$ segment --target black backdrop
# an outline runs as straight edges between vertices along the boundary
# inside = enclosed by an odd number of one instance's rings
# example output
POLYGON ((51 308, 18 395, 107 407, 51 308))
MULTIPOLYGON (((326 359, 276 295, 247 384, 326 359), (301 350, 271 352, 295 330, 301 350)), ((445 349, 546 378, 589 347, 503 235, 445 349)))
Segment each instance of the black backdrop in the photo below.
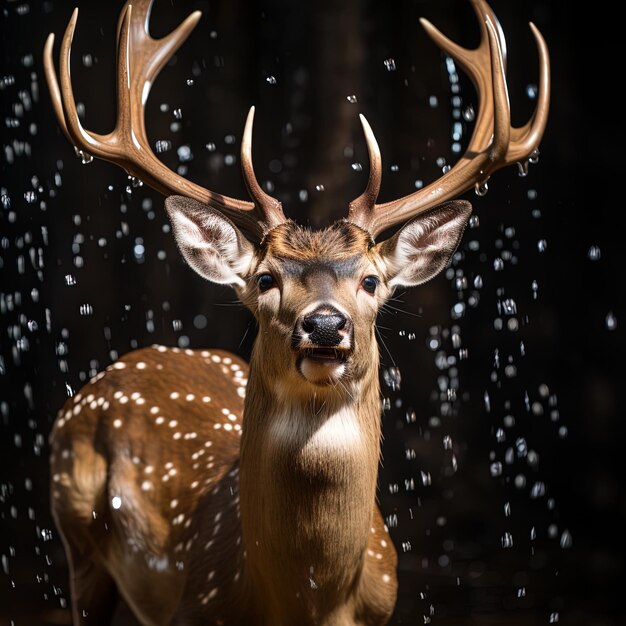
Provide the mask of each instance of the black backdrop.
MULTIPOLYGON (((380 501, 400 554, 400 596, 394 624, 476 624, 622 624, 625 614, 617 593, 624 574, 624 496, 620 482, 624 312, 619 240, 624 211, 614 197, 623 141, 618 24, 611 16, 577 12, 565 1, 493 2, 507 35, 513 122, 521 124, 532 111, 537 56, 526 23, 533 19, 549 41, 553 65, 553 107, 539 162, 524 179, 512 168, 495 176, 485 197, 470 196, 480 223, 468 230, 451 271, 419 289, 399 295, 394 311, 380 317, 384 369, 396 364, 403 376, 400 390, 387 386, 380 501)), ((63 400, 93 373, 133 347, 155 344, 223 347, 248 356, 254 333, 253 321, 227 290, 204 283, 180 261, 157 193, 131 185, 122 171, 100 161, 83 166, 57 128, 43 77, 40 53, 48 31, 61 36, 72 7, 63 1, 23 2, 4 0, 1 20, 3 51, 0 84, 2 127, 0 234, 0 624, 69 624, 68 591, 63 553, 48 512, 47 433, 63 400)), ((449 67, 418 25, 422 14, 465 45, 477 43, 477 29, 470 8, 462 1, 358 1, 308 3, 177 0, 156 2, 152 33, 162 36, 194 8, 205 13, 194 34, 154 85, 145 116, 150 140, 167 148, 159 155, 171 168, 185 167, 190 178, 220 192, 245 198, 237 157, 244 116, 251 103, 257 106, 253 159, 260 179, 271 184, 291 217, 317 227, 339 217, 365 184, 368 166, 357 114, 365 112, 377 133, 386 165, 381 200, 403 195, 440 175, 442 162, 454 162, 451 134, 460 120, 463 145, 472 126, 463 113, 477 98, 464 76, 460 82, 461 104, 452 101, 449 67)), ((81 2, 73 53, 73 80, 88 128, 105 133, 114 122, 114 32, 120 2, 92 3, 81 2)))

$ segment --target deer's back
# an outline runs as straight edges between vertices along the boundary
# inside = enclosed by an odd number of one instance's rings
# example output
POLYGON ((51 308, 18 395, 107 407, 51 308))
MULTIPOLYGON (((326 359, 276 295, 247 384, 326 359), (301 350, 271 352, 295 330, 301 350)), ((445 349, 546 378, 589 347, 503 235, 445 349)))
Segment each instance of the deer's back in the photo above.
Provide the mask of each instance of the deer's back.
MULTIPOLYGON (((168 605, 178 605, 182 596, 194 595, 194 604, 206 609, 223 599, 213 590, 228 577, 230 588, 240 569, 240 544, 238 480, 240 434, 248 366, 240 358, 220 350, 183 350, 156 346, 129 353, 97 376, 66 403, 53 426, 51 468, 53 514, 65 539, 91 547, 93 558, 114 569, 111 573, 121 587, 131 588, 127 600, 150 593, 151 587, 162 587, 164 577, 170 580, 177 593, 169 595, 168 605), (215 587, 202 582, 196 591, 190 571, 213 572, 215 587), (231 556, 224 561, 224 551, 231 556), (223 571, 225 561, 229 571, 223 571)), ((153 598, 157 606, 162 598, 153 598)))

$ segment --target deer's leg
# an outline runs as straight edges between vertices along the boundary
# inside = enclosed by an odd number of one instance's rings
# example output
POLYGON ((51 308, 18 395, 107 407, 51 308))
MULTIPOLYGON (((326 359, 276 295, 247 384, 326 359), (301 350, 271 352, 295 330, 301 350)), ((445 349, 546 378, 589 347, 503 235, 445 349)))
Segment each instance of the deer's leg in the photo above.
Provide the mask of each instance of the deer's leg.
POLYGON ((82 550, 69 539, 65 538, 66 551, 70 572, 72 615, 74 626, 109 626, 117 604, 118 594, 114 580, 106 569, 98 560, 92 549, 82 550))

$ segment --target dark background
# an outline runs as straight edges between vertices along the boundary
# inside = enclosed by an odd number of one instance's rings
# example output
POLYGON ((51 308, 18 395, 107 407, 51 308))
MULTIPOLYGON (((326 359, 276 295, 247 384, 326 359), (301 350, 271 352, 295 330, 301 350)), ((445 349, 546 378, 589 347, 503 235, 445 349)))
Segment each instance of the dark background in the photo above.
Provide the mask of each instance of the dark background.
MULTIPOLYGON (((568 1, 493 2, 508 41, 510 94, 514 123, 523 124, 533 109, 532 86, 537 79, 536 54, 527 23, 532 19, 546 36, 552 54, 552 107, 539 163, 522 179, 512 167, 495 175, 485 198, 469 195, 480 223, 469 230, 448 274, 391 302, 396 309, 380 316, 384 369, 396 364, 402 375, 401 390, 382 387, 391 407, 385 411, 380 501, 400 554, 400 595, 394 624, 577 624, 604 626, 626 624, 619 596, 624 577, 623 398, 624 311, 621 233, 623 208, 615 197, 624 143, 619 21, 601 11, 576 12, 568 1), (459 319, 453 311, 454 304, 466 305, 459 319)), ((250 314, 234 303, 231 291, 202 282, 178 257, 158 193, 131 186, 122 171, 102 161, 83 166, 57 128, 43 76, 41 54, 46 33, 57 32, 57 45, 73 6, 66 2, 2 1, 1 25, 3 50, 0 89, 2 124, 0 243, 0 625, 69 624, 68 589, 63 552, 48 511, 47 436, 56 411, 92 374, 132 348, 152 344, 223 347, 248 356, 255 330, 250 314)), ((170 140, 171 148, 159 155, 170 167, 185 166, 189 178, 219 192, 245 198, 238 162, 239 140, 248 106, 257 105, 253 155, 259 180, 271 184, 289 216, 317 227, 340 217, 365 185, 368 165, 357 113, 366 113, 380 143, 385 165, 381 201, 404 195, 441 175, 441 157, 451 164, 453 117, 477 100, 470 83, 461 77, 461 107, 454 107, 446 62, 418 25, 423 14, 461 44, 476 45, 478 28, 468 4, 460 0, 324 1, 313 3, 161 0, 154 10, 152 34, 164 35, 196 7, 205 13, 195 32, 153 86, 146 113, 149 141, 170 140), (178 147, 189 146, 193 159, 180 163, 178 147)), ((86 128, 106 133, 114 123, 114 38, 120 2, 82 3, 73 50, 73 78, 77 100, 84 103, 86 128)), ((472 126, 462 118, 464 146, 472 126)))

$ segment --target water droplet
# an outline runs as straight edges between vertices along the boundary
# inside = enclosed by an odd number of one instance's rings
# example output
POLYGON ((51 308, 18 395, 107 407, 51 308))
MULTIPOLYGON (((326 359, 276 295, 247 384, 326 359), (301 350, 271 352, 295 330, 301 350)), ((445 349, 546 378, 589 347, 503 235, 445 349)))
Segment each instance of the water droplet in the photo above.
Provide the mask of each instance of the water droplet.
POLYGON ((560 542, 560 547, 564 549, 567 549, 571 547, 573 542, 571 532, 570 534, 569 530, 565 529, 562 533, 561 535, 560 542))
POLYGON ((547 241, 544 239, 542 239, 537 242, 537 248, 540 253, 543 253, 547 248, 547 241))
POLYGON ((192 79, 187 79, 186 82, 187 86, 193 86, 194 84, 194 80, 192 79))
POLYGON ((401 380, 401 374, 399 368, 395 367, 388 367, 383 372, 383 378, 385 383, 388 387, 394 391, 400 390, 401 380))
POLYGON ((529 169, 529 161, 522 161, 524 162, 519 162, 517 163, 518 167, 518 175, 521 177, 525 177, 528 175, 529 169))
POLYGON ((74 149, 75 153, 78 157, 83 165, 89 164, 94 160, 93 156, 82 150, 74 146, 74 149))
POLYGON ((468 224, 470 228, 474 229, 479 227, 480 223, 479 216, 477 215, 472 215, 469 220, 468 224))
POLYGON ((277 84, 277 80, 275 76, 271 75, 266 77, 266 82, 271 85, 275 85, 277 84))
POLYGON ((437 108, 438 104, 438 100, 437 96, 433 95, 432 95, 430 96, 429 97, 429 106, 432 108, 437 108))
POLYGON ((319 192, 323 192, 325 189, 324 185, 323 184, 319 184, 315 186, 315 190, 319 192))
POLYGON ((465 302, 458 302, 452 307, 451 314, 452 319, 458 319, 464 316, 466 308, 465 302))
POLYGON ((546 488, 544 482, 538 481, 534 483, 531 489, 530 494, 530 499, 537 499, 544 496, 546 492, 546 488))
POLYGON ((349 103, 353 104, 357 103, 357 96, 353 94, 352 95, 348 95, 347 98, 346 98, 349 103))
POLYGON ((559 621, 559 613, 557 612, 551 612, 549 618, 549 623, 558 623, 559 621))
POLYGON ((617 319, 614 314, 610 311, 609 311, 605 319, 605 324, 607 329, 611 331, 615 330, 617 327, 617 319))
POLYGON ((352 163, 351 168, 352 166, 352 170, 357 171, 362 171, 362 165, 359 163, 352 163))
POLYGON ((490 464, 490 473, 492 477, 496 477, 501 475, 502 473, 502 463, 500 462, 495 462, 490 464))
POLYGON ((594 261, 598 261, 601 257, 601 251, 599 247, 595 245, 592 245, 589 249, 587 255, 590 260, 594 261))
POLYGON ((472 105, 470 104, 463 110, 462 115, 464 120, 470 122, 474 120, 475 118, 475 111, 472 105))
POLYGON ((481 183, 476 183, 474 188, 476 196, 483 197, 488 193, 488 183, 485 181, 481 183))
POLYGON ((504 261, 499 257, 498 257, 493 261, 493 266, 495 271, 502 271, 504 268, 504 261))
POLYGON ((180 108, 176 108, 173 112, 175 119, 179 120, 183 118, 182 109, 180 108))
POLYGON ((155 144, 155 151, 158 153, 162 153, 167 151, 171 149, 172 145, 171 141, 167 140, 157 140, 155 144))
POLYGON ((539 149, 535 149, 530 155, 528 159, 529 163, 533 165, 539 163, 540 153, 539 149))
POLYGON ((389 58, 384 61, 384 65, 388 72, 389 71, 395 71, 396 69, 396 64, 394 59, 393 58, 389 58))
POLYGON ((177 155, 180 162, 187 162, 193 160, 193 155, 191 149, 189 145, 180 145, 177 150, 177 155))
POLYGON ((513 537, 511 533, 507 532, 505 532, 501 539, 502 545, 503 548, 508 549, 513 547, 513 537))
POLYGON ((538 88, 536 84, 528 84, 526 88, 526 93, 529 99, 533 100, 536 99, 538 92, 538 88))

